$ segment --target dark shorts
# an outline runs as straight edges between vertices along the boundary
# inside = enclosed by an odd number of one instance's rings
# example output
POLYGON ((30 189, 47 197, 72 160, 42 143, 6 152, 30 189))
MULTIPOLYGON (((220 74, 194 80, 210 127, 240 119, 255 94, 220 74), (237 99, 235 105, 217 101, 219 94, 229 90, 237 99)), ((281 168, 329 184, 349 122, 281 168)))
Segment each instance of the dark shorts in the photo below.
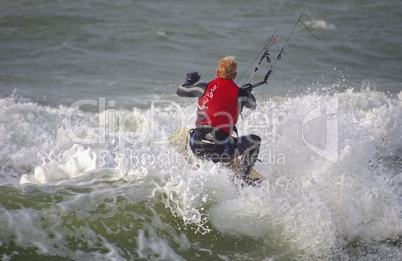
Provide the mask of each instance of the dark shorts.
POLYGON ((228 162, 237 157, 246 154, 251 151, 255 151, 258 156, 258 152, 261 141, 260 137, 256 135, 247 135, 236 138, 217 128, 209 126, 199 126, 196 128, 191 130, 190 137, 190 146, 194 154, 199 158, 209 159, 215 163, 220 162, 228 162))

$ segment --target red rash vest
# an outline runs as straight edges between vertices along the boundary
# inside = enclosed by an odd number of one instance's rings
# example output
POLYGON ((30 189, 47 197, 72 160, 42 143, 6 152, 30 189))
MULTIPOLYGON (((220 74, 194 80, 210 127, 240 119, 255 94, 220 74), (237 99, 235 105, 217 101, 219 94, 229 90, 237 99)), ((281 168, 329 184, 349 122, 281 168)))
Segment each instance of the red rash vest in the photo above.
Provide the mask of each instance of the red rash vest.
POLYGON ((238 100, 239 87, 231 80, 220 78, 216 78, 209 83, 202 97, 198 101, 198 106, 196 126, 207 125, 219 128, 229 134, 233 131, 233 127, 237 123, 240 112, 237 104, 238 100))

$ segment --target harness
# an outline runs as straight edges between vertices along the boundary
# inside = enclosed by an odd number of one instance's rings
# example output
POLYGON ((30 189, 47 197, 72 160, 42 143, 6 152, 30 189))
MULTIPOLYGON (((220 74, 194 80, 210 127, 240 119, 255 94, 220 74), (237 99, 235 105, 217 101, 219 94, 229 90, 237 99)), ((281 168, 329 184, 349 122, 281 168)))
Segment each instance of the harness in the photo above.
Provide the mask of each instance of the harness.
POLYGON ((206 125, 202 125, 190 130, 190 147, 196 157, 210 160, 215 163, 220 162, 226 163, 233 159, 234 157, 237 140, 236 138, 230 135, 221 129, 206 125))

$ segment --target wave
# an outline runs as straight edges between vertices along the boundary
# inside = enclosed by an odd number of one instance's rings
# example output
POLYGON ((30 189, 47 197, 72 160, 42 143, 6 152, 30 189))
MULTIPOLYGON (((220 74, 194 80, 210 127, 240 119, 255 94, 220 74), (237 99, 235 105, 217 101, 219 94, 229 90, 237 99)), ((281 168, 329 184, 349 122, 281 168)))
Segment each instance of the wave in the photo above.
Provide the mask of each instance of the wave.
POLYGON ((374 251, 379 258, 402 255, 397 245, 402 234, 400 222, 402 210, 402 138, 400 134, 402 123, 402 93, 397 97, 390 97, 381 92, 366 90, 358 92, 351 90, 331 95, 314 93, 295 97, 269 99, 260 103, 257 111, 245 111, 238 127, 240 133, 256 133, 263 141, 259 163, 254 167, 268 180, 257 188, 240 188, 230 181, 230 171, 217 164, 206 162, 197 170, 191 169, 166 142, 168 136, 180 127, 188 127, 193 125, 195 105, 184 105, 165 100, 153 101, 149 109, 116 110, 114 104, 103 99, 83 101, 75 106, 51 108, 11 97, 0 100, 1 142, 0 156, 1 166, 0 179, 6 195, 1 204, 2 216, 16 218, 14 222, 7 218, 10 230, 0 237, 4 254, 10 252, 4 247, 15 243, 21 253, 30 248, 39 249, 41 254, 74 257, 99 257, 100 253, 122 259, 134 255, 140 258, 169 259, 185 259, 195 255, 223 260, 222 252, 229 258, 265 258, 282 259, 300 257, 311 258, 367 256, 374 251), (24 240, 15 240, 26 231, 46 238, 40 246, 24 240), (260 248, 252 250, 233 246, 234 237, 242 242, 251 241, 260 248), (44 226, 43 219, 48 220, 54 214, 62 217, 49 229, 44 226), (80 110, 78 105, 94 106, 101 109, 97 112, 80 110), (8 204, 10 195, 15 195, 15 205, 8 204), (39 195, 36 201, 27 202, 27 198, 39 195), (55 248, 51 240, 56 240, 61 247, 55 248), (25 218, 17 218, 18 213, 24 213, 25 218), (86 250, 80 250, 80 245, 88 245, 86 250), (84 232, 78 232, 77 227, 84 227, 84 232), (95 225, 88 223, 90 218, 95 225))
POLYGON ((305 22, 306 26, 313 29, 317 29, 327 31, 327 30, 332 31, 333 31, 336 29, 336 25, 327 22, 323 20, 310 20, 312 21, 307 21, 305 22))

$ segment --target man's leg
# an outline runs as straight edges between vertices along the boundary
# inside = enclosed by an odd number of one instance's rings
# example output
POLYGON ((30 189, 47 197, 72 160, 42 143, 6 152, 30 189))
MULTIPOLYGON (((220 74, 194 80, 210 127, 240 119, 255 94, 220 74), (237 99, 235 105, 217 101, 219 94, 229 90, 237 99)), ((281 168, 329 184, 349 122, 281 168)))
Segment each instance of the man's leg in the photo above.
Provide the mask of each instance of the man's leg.
POLYGON ((255 135, 251 134, 253 135, 242 136, 238 138, 237 147, 237 149, 238 155, 242 155, 241 162, 242 170, 244 175, 248 176, 251 170, 258 158, 260 143, 261 145, 261 139, 259 136, 255 135))

